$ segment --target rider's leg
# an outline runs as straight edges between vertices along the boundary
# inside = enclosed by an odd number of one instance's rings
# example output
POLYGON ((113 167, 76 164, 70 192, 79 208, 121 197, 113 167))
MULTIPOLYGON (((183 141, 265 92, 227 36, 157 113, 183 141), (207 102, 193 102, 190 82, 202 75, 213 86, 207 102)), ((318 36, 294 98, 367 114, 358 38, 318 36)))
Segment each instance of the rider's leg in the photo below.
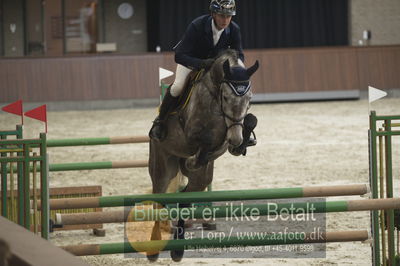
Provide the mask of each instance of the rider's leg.
POLYGON ((175 80, 172 85, 170 89, 171 94, 173 97, 177 97, 181 94, 188 77, 188 76, 192 70, 182 65, 178 64, 177 65, 175 76, 175 80))
POLYGON ((242 144, 238 147, 234 148, 235 155, 246 155, 247 149, 247 147, 256 145, 257 142, 256 139, 251 138, 251 134, 256 126, 258 121, 255 115, 252 115, 254 114, 248 113, 244 119, 243 126, 243 133, 242 131, 243 136, 243 140, 242 144))
POLYGON ((243 137, 246 141, 247 139, 247 146, 252 146, 256 145, 257 142, 256 139, 251 138, 250 136, 253 131, 257 125, 258 119, 257 121, 257 117, 250 113, 248 114, 247 114, 244 120, 244 124, 243 137))
MULTIPOLYGON (((247 114, 244 120, 243 138, 243 142, 245 142, 245 146, 252 146, 256 145, 257 142, 256 139, 251 138, 250 136, 257 124, 257 119, 253 114, 249 113, 250 114, 247 114)), ((238 58, 238 62, 240 66, 245 67, 245 66, 242 60, 238 58)))
POLYGON ((159 116, 154 120, 153 125, 149 133, 150 138, 153 138, 162 141, 166 137, 167 133, 165 124, 169 113, 176 107, 179 96, 182 91, 187 78, 191 70, 179 64, 178 63, 176 73, 176 77, 174 82, 169 88, 165 95, 161 105, 159 109, 159 116))

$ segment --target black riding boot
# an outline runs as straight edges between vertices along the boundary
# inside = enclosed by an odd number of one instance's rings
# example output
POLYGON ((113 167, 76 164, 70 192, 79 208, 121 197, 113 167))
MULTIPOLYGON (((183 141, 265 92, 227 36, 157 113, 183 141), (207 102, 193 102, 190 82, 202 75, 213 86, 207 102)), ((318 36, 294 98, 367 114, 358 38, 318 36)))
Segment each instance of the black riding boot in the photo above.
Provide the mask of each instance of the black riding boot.
POLYGON ((179 97, 174 97, 171 95, 169 89, 163 99, 163 100, 159 110, 159 116, 153 121, 153 125, 151 129, 150 128, 149 137, 151 138, 159 141, 163 141, 167 135, 167 131, 166 122, 168 118, 168 114, 176 107, 178 100, 179 97))
POLYGON ((234 149, 234 153, 238 155, 243 154, 241 155, 245 156, 247 152, 247 147, 253 146, 257 144, 257 140, 255 138, 251 138, 251 135, 254 129, 257 125, 258 120, 257 119, 253 114, 249 113, 244 119, 243 126, 243 140, 242 144, 238 147, 234 149))

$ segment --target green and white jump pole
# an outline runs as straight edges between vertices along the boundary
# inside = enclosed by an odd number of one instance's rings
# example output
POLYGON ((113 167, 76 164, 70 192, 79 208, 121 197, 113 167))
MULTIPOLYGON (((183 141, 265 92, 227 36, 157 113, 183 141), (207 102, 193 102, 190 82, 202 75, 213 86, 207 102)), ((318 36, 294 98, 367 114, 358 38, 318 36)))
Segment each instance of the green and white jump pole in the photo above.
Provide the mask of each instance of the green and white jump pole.
POLYGON ((53 139, 47 140, 47 147, 57 147, 78 146, 101 145, 116 144, 142 143, 149 143, 149 136, 123 136, 121 137, 110 137, 88 138, 81 138, 59 139, 53 139))
POLYGON ((187 203, 206 202, 229 201, 251 200, 270 199, 296 198, 313 197, 345 196, 354 195, 363 195, 369 192, 367 185, 363 184, 357 184, 353 185, 325 186, 298 187, 292 188, 281 188, 242 190, 215 191, 197 192, 173 193, 150 194, 115 196, 108 196, 84 198, 74 198, 50 199, 50 209, 64 209, 87 208, 115 207, 128 206, 133 206, 137 203, 141 203, 147 201, 152 201, 163 204, 176 203, 187 203))
POLYGON ((55 224, 60 225, 95 224, 106 223, 116 223, 141 221, 160 221, 184 219, 202 219, 213 220, 214 218, 235 217, 274 216, 282 214, 289 215, 317 213, 344 212, 395 209, 400 208, 400 198, 393 198, 391 199, 369 199, 363 200, 306 202, 284 203, 274 203, 256 204, 236 205, 187 208, 168 208, 158 209, 140 208, 146 205, 139 206, 129 211, 113 211, 84 213, 62 214, 57 214, 55 224))
MULTIPOLYGON (((90 162, 61 163, 49 164, 49 172, 66 171, 93 170, 106 169, 133 168, 141 168, 148 167, 148 159, 144 160, 138 160, 116 161, 90 162)), ((86 146, 93 145, 123 144, 142 143, 149 143, 149 136, 121 136, 119 137, 110 137, 88 138, 81 138, 59 139, 47 140, 46 144, 48 148, 57 147, 86 146)), ((4 168, 4 172, 7 169, 8 174, 10 172, 9 168, 4 168)), ((17 170, 15 166, 13 170, 14 172, 17 170)), ((40 171, 40 165, 38 169, 40 171)), ((32 171, 32 168, 29 169, 32 171)))
POLYGON ((273 245, 294 244, 317 243, 342 242, 361 241, 365 241, 369 239, 369 233, 365 230, 361 230, 359 231, 349 231, 329 232, 323 233, 321 238, 314 239, 311 234, 302 234, 294 239, 287 234, 281 238, 277 238, 272 235, 267 235, 262 239, 255 239, 234 237, 219 239, 214 239, 200 238, 180 240, 160 240, 137 242, 129 242, 102 244, 77 245, 71 246, 64 246, 63 249, 77 256, 100 255, 108 254, 131 253, 151 251, 155 252, 162 251, 187 249, 185 250, 195 249, 196 247, 207 248, 211 248, 241 246, 258 246, 273 245))
MULTIPOLYGON (((68 171, 91 170, 108 169, 134 168, 143 168, 148 166, 148 160, 128 160, 126 161, 115 161, 93 162, 85 162, 67 163, 49 164, 49 172, 68 171)), ((18 169, 15 166, 13 170, 14 172, 18 169)), ((32 167, 30 167, 30 171, 33 171, 32 167)), ((10 169, 7 169, 7 172, 10 172, 10 169)), ((38 170, 40 170, 40 166, 38 166, 38 170)))

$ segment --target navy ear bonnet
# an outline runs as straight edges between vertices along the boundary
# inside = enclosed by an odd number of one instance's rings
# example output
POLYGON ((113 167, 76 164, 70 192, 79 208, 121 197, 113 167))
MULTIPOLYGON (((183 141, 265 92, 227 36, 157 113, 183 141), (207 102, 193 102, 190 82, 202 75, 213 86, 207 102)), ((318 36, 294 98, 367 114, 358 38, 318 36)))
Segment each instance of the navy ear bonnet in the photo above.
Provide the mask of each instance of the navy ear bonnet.
POLYGON ((250 76, 246 68, 236 66, 231 68, 229 65, 229 61, 227 60, 226 59, 223 66, 225 75, 223 81, 223 82, 227 83, 234 93, 238 96, 242 96, 244 95, 249 91, 251 87, 250 76))

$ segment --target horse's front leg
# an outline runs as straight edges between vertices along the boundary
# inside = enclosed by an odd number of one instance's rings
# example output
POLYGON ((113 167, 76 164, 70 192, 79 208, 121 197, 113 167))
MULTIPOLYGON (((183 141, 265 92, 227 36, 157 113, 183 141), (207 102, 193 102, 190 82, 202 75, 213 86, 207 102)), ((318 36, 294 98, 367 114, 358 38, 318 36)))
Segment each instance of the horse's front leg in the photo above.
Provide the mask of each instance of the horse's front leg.
POLYGON ((211 154, 210 149, 203 148, 199 148, 195 155, 191 156, 186 159, 185 165, 188 170, 193 171, 200 169, 200 168, 208 163, 210 155, 211 154))
MULTIPOLYGON (((150 240, 160 240, 162 239, 161 230, 161 222, 156 220, 152 229, 151 238, 150 240)), ((146 257, 147 255, 148 260, 153 262, 157 260, 159 256, 159 250, 150 250, 146 252, 146 257)), ((159 209, 163 208, 163 206, 157 203, 156 202, 152 209, 159 209)))
MULTIPOLYGON (((165 193, 167 190, 168 186, 173 178, 177 175, 179 167, 179 159, 176 157, 169 154, 162 148, 158 142, 151 140, 150 143, 149 166, 148 169, 151 177, 152 183, 152 194, 165 193)), ((162 231, 161 225, 165 222, 156 221, 152 229, 151 236, 150 240, 162 240, 162 231)), ((146 254, 149 261, 155 261, 158 259, 160 250, 156 248, 153 250, 148 250, 146 254)), ((153 203, 153 209, 160 209, 164 207, 164 206, 158 203, 153 203)))
MULTIPOLYGON (((175 240, 180 239, 185 239, 185 220, 179 218, 177 226, 174 230, 173 237, 175 240)), ((173 261, 178 262, 182 260, 184 253, 184 249, 178 249, 174 250, 171 250, 170 254, 173 261)), ((190 204, 185 204, 181 203, 178 205, 180 210, 182 208, 186 208, 190 207, 190 204)))
POLYGON ((212 150, 209 148, 200 148, 195 155, 191 156, 190 157, 186 159, 185 165, 187 169, 192 171, 197 170, 201 167, 207 164, 208 162, 216 160, 219 157, 225 153, 228 148, 228 145, 226 141, 223 145, 222 145, 217 149, 212 150))
MULTIPOLYGON (((187 192, 200 191, 204 191, 208 185, 212 182, 214 166, 213 161, 211 161, 196 171, 191 171, 184 166, 181 166, 182 173, 188 177, 188 183, 186 187, 181 191, 182 193, 187 192)), ((185 219, 179 219, 177 226, 174 233, 174 239, 185 239, 185 219)), ((176 262, 180 261, 183 257, 184 253, 184 249, 180 249, 176 250, 171 250, 171 258, 176 262)), ((180 203, 179 205, 179 209, 192 207, 190 203, 180 203)))

